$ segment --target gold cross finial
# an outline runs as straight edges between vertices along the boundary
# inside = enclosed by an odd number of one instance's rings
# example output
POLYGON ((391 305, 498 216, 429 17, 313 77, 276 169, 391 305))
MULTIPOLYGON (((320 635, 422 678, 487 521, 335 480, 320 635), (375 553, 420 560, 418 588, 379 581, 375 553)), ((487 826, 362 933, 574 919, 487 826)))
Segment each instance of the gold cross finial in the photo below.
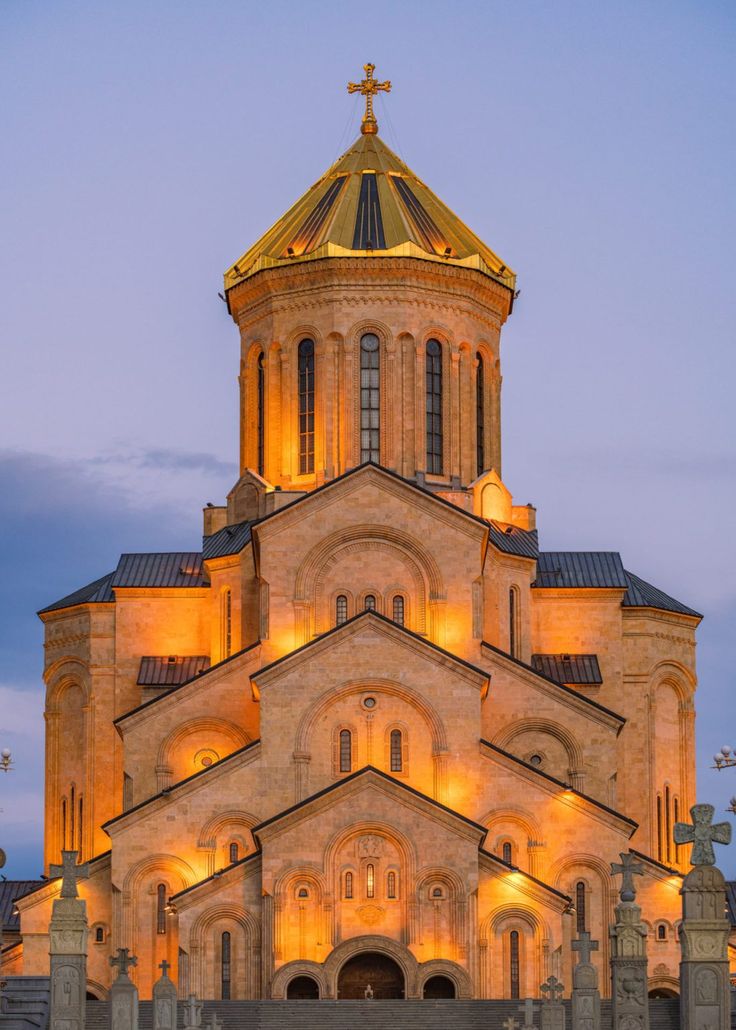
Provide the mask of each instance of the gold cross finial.
POLYGON ((380 83, 373 78, 375 64, 369 63, 363 66, 367 77, 359 83, 349 83, 347 89, 350 94, 359 92, 366 97, 366 109, 361 125, 361 133, 366 134, 376 134, 378 129, 377 122, 373 110, 373 96, 380 91, 391 92, 391 81, 380 83))

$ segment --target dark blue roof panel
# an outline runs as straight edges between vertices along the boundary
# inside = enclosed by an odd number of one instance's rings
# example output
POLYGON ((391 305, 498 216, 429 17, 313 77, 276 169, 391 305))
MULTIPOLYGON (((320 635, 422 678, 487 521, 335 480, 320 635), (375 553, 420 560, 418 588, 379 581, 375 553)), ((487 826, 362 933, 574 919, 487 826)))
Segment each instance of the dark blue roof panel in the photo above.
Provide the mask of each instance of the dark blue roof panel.
POLYGON ((225 527, 211 535, 203 538, 202 556, 204 561, 216 558, 238 553, 250 542, 252 521, 247 521, 225 527))
POLYGON ((588 685, 599 684, 603 682, 597 655, 593 654, 532 654, 532 668, 559 683, 570 685, 588 685))
POLYGON ((210 657, 205 655, 187 656, 169 655, 171 656, 145 656, 141 658, 137 683, 144 686, 177 686, 189 681, 210 667, 210 657))
POLYGON ((491 542, 500 550, 510 554, 536 559, 539 553, 537 530, 525 530, 516 526, 491 520, 489 524, 489 534, 491 542))
POLYGON ((628 583, 619 552, 545 552, 539 554, 537 569, 537 578, 533 586, 540 588, 628 588, 628 583))
POLYGON ((623 607, 644 607, 655 608, 695 617, 702 618, 700 614, 630 572, 626 571, 626 575, 628 583, 628 588, 622 603, 623 607))
POLYGON ((114 601, 111 584, 114 573, 110 573, 68 595, 56 602, 40 610, 38 615, 86 603, 110 603, 114 601))
POLYGON ((112 587, 133 587, 172 588, 205 587, 209 585, 204 572, 201 552, 167 552, 165 553, 131 553, 122 555, 112 579, 112 587))

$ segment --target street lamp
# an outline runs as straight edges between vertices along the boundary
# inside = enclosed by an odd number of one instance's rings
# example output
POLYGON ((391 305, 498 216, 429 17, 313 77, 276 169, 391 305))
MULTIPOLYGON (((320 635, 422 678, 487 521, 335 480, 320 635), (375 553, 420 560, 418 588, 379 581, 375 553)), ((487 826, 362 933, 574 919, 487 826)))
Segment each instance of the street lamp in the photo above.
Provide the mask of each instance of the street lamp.
POLYGON ((5 748, 0 751, 0 770, 4 772, 10 771, 13 764, 13 760, 9 749, 5 748))
POLYGON ((715 765, 713 767, 719 770, 731 767, 736 766, 736 750, 725 744, 713 757, 715 765))

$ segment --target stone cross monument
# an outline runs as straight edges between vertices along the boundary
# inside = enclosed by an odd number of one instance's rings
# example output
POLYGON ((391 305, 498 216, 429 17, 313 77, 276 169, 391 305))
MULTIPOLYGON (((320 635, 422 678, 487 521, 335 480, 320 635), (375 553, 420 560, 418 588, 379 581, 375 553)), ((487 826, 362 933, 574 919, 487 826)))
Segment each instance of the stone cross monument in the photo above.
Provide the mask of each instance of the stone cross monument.
POLYGON ((198 1000, 194 994, 190 994, 184 1006, 184 1030, 199 1030, 202 1025, 202 1010, 203 1006, 202 1002, 198 1000))
POLYGON ((129 948, 119 948, 116 957, 109 957, 110 965, 117 968, 118 974, 110 989, 109 997, 111 1016, 111 1030, 138 1030, 138 992, 135 985, 128 976, 129 967, 137 965, 137 958, 129 954, 129 948))
POLYGON ((534 1030, 534 1016, 538 1008, 533 999, 527 998, 519 1007, 519 1011, 524 1013, 524 1021, 522 1025, 522 1030, 534 1030))
POLYGON ((540 987, 543 999, 540 1016, 540 1024, 541 1030, 565 1030, 565 1010, 561 999, 564 989, 563 984, 552 974, 540 987))
POLYGON ((598 987, 598 972, 591 960, 591 952, 599 949, 599 942, 591 939, 590 933, 584 930, 572 944, 572 950, 578 952, 578 961, 573 970, 572 1011, 572 1030, 601 1030, 601 1017, 600 994, 598 987))
POLYGON ((171 966, 165 958, 158 967, 163 973, 154 985, 152 994, 153 1008, 153 1030, 176 1030, 177 1024, 177 988, 167 974, 171 966))
POLYGON ((690 808, 692 824, 676 823, 674 827, 674 839, 677 844, 693 843, 690 861, 694 868, 686 875, 681 890, 682 906, 680 982, 681 986, 680 1023, 682 1030, 728 1030, 731 1024, 728 952, 729 922, 725 915, 726 907, 725 881, 723 875, 715 866, 714 842, 728 844, 731 838, 731 827, 728 823, 712 824, 714 809, 712 805, 698 804, 690 808))
POLYGON ((86 903, 78 897, 77 880, 89 876, 88 864, 76 865, 77 851, 63 850, 61 865, 49 865, 50 877, 63 877, 60 897, 53 902, 51 919, 49 927, 50 981, 50 1003, 49 1030, 84 1030, 85 1022, 87 935, 86 903))
POLYGON ((647 978, 646 928, 641 921, 641 908, 635 903, 636 892, 633 876, 643 875, 643 868, 632 853, 620 853, 621 862, 610 865, 612 874, 621 874, 620 902, 615 909, 616 922, 610 929, 611 950, 612 1014, 612 1030, 649 1030, 649 1012, 647 978))

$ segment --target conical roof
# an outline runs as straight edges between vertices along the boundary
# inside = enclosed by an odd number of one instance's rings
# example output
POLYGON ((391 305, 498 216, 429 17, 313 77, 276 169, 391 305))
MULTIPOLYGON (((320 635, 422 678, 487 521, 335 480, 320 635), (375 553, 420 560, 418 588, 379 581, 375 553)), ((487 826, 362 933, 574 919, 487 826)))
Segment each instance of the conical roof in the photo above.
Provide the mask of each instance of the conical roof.
POLYGON ((515 289, 515 275, 386 145, 376 134, 362 134, 324 175, 248 250, 225 272, 225 288, 229 289, 262 269, 328 257, 411 257, 476 269, 511 289, 515 289))

